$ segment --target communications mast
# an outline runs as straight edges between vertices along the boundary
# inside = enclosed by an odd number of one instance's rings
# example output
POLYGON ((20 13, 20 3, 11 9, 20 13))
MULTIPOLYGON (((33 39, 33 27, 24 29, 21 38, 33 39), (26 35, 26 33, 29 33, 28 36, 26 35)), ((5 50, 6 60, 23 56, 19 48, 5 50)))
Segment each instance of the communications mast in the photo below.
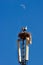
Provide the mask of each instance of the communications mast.
POLYGON ((17 39, 18 43, 17 42, 18 46, 18 60, 21 65, 26 65, 26 63, 29 59, 29 44, 32 44, 32 38, 30 33, 28 32, 27 31, 27 27, 23 27, 22 30, 23 31, 18 34, 18 41, 17 39))

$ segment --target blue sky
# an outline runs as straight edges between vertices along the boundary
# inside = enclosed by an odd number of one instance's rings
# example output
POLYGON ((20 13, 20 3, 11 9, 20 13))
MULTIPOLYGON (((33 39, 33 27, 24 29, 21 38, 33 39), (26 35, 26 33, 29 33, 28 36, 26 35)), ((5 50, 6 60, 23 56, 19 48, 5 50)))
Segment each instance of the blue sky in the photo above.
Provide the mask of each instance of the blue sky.
POLYGON ((17 41, 18 37, 17 36, 20 31, 21 31, 21 27, 23 26, 27 26, 28 28, 28 32, 31 32, 32 34, 32 45, 30 45, 30 60, 28 61, 28 65, 43 65, 43 0, 0 0, 0 65, 16 65, 14 64, 19 65, 18 61, 17 50, 17 41), (19 5, 23 4, 25 7, 25 9, 23 8, 24 7, 19 5))

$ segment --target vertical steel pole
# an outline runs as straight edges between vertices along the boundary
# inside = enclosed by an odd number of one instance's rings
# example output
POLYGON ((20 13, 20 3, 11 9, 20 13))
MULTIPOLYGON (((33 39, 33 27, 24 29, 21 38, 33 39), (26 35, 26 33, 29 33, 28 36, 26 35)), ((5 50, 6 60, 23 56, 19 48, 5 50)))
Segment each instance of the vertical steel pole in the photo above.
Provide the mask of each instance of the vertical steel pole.
POLYGON ((24 40, 23 38, 22 49, 22 65, 26 65, 25 56, 25 49, 24 40))

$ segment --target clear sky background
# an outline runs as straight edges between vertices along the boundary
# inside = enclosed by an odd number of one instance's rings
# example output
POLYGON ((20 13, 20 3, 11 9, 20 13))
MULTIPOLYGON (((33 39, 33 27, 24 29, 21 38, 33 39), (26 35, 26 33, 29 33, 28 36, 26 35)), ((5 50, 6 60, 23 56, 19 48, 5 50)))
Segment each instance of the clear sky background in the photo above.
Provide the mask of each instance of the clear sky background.
POLYGON ((31 32, 32 34, 32 45, 30 45, 30 60, 28 61, 28 65, 43 65, 43 0, 0 0, 0 65, 19 65, 18 61, 17 50, 17 42, 18 36, 17 36, 20 31, 21 31, 21 27, 23 26, 27 26, 28 28, 28 32, 31 32))

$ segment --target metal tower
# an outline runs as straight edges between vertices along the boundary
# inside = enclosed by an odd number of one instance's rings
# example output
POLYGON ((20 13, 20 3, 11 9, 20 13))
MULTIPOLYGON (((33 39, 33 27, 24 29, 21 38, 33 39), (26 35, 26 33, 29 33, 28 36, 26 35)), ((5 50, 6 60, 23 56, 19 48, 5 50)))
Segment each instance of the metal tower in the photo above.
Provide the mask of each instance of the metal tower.
POLYGON ((27 28, 28 27, 23 27, 22 30, 23 31, 18 34, 18 41, 17 39, 18 43, 18 59, 20 64, 22 65, 26 65, 26 63, 29 59, 29 44, 33 43, 32 42, 32 38, 30 33, 26 32, 27 28))

